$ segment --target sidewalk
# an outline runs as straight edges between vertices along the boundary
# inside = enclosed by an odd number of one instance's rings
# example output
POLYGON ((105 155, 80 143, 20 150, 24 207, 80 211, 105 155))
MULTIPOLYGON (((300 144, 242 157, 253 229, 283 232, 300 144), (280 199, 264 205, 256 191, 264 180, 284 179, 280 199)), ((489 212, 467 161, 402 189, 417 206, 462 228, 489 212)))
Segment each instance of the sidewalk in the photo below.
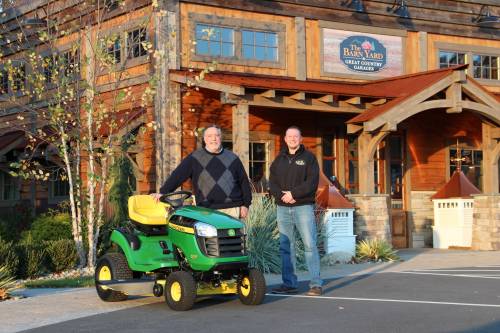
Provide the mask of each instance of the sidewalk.
MULTIPOLYGON (((0 302, 0 332, 16 332, 74 319, 155 303, 163 302, 163 298, 149 297, 136 297, 124 302, 112 303, 106 303, 99 300, 94 288, 80 288, 76 289, 34 289, 19 292, 28 298, 0 302)), ((429 269, 500 265, 500 251, 485 252, 454 250, 419 249, 400 250, 399 254, 403 261, 391 263, 344 264, 326 268, 322 268, 322 276, 325 280, 342 277, 376 273, 405 271, 419 269, 429 269)), ((280 275, 268 274, 266 280, 268 286, 279 284, 281 280, 280 275)), ((298 275, 300 280, 308 280, 307 272, 302 272, 298 275)))

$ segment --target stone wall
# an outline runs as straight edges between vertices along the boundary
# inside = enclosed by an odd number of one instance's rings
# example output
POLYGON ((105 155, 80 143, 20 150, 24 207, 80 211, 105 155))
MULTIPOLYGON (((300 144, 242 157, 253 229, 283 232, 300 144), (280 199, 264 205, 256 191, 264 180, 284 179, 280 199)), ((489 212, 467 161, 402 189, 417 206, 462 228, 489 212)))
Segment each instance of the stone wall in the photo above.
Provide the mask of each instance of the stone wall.
POLYGON ((479 195, 474 195, 473 221, 472 232, 472 250, 500 250, 500 194, 487 195, 481 194, 479 195))
POLYGON ((386 240, 387 242, 391 243, 390 210, 389 201, 390 203, 389 195, 385 194, 381 194, 377 195, 347 195, 347 198, 353 202, 355 206, 354 223, 354 234, 356 234, 358 240, 369 239, 374 239, 374 238, 386 240))
POLYGON ((409 247, 415 248, 424 247, 432 247, 433 243, 432 237, 432 227, 434 220, 434 214, 433 203, 430 197, 436 193, 435 191, 411 191, 410 200, 410 210, 407 215, 408 221, 408 227, 410 234, 410 242, 409 247))

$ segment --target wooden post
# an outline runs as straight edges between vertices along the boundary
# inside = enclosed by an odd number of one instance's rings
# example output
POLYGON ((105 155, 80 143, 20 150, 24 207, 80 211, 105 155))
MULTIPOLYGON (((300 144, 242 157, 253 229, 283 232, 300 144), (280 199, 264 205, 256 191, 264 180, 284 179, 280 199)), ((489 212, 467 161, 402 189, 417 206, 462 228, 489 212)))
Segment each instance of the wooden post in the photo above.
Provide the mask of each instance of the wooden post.
POLYGON ((359 192, 361 194, 374 194, 374 166, 373 155, 370 156, 368 149, 371 137, 371 133, 363 132, 358 136, 358 152, 359 192))
POLYGON ((358 138, 358 150, 359 184, 359 194, 374 194, 374 155, 378 145, 389 133, 381 131, 375 134, 372 134, 368 132, 361 132, 358 138))
POLYGON ((232 128, 233 150, 234 153, 239 156, 248 175, 249 175, 249 108, 248 104, 241 103, 233 106, 232 111, 232 128))
POLYGON ((483 193, 490 194, 494 194, 499 192, 498 162, 500 149, 500 143, 494 138, 492 134, 494 127, 488 123, 484 122, 482 124, 482 138, 483 160, 483 193))
POLYGON ((178 84, 170 82, 168 73, 170 69, 178 69, 180 56, 179 47, 179 1, 171 0, 160 2, 161 10, 155 13, 154 21, 155 25, 155 49, 159 56, 155 58, 155 64, 154 68, 157 74, 158 80, 157 93, 155 97, 155 120, 157 123, 157 129, 155 135, 156 181, 156 189, 158 190, 171 173, 180 162, 181 158, 181 140, 182 136, 181 125, 181 100, 180 88, 178 84))

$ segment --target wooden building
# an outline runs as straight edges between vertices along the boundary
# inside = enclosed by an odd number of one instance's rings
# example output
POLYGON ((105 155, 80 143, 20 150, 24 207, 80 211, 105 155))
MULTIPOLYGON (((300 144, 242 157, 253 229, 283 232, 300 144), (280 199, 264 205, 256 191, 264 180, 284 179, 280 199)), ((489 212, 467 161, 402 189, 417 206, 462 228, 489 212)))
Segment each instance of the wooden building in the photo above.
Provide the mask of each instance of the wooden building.
POLYGON ((324 174, 337 184, 356 206, 355 233, 362 237, 376 237, 388 239, 397 247, 432 246, 433 207, 430 197, 447 182, 457 165, 456 156, 459 148, 464 173, 484 194, 475 197, 477 212, 474 249, 500 249, 500 237, 497 232, 499 202, 500 76, 500 4, 493 0, 466 1, 462 0, 357 0, 335 1, 311 0, 246 1, 203 0, 186 1, 162 0, 151 23, 150 35, 157 49, 170 56, 154 69, 161 73, 154 105, 150 111, 160 125, 154 136, 155 156, 145 156, 137 166, 137 172, 147 175, 138 190, 144 192, 158 187, 182 159, 200 144, 200 131, 213 122, 223 127, 223 145, 234 150, 242 159, 257 190, 266 191, 270 163, 283 146, 282 138, 286 127, 296 125, 302 129, 305 146, 316 154, 324 174))

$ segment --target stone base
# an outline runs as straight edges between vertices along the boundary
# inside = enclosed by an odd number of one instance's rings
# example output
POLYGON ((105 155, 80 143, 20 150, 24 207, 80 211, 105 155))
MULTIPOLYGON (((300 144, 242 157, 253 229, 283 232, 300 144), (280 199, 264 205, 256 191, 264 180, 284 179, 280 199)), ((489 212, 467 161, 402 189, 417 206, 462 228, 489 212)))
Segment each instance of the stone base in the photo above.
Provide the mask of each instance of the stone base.
POLYGON ((390 210, 389 201, 390 203, 389 195, 385 194, 380 194, 376 195, 347 195, 347 198, 353 202, 356 207, 354 217, 354 234, 358 235, 358 240, 367 239, 379 239, 384 240, 391 244, 390 210))
POLYGON ((472 244, 471 246, 473 250, 500 250, 500 194, 492 194, 490 195, 481 194, 473 196, 474 200, 472 233, 472 244))

